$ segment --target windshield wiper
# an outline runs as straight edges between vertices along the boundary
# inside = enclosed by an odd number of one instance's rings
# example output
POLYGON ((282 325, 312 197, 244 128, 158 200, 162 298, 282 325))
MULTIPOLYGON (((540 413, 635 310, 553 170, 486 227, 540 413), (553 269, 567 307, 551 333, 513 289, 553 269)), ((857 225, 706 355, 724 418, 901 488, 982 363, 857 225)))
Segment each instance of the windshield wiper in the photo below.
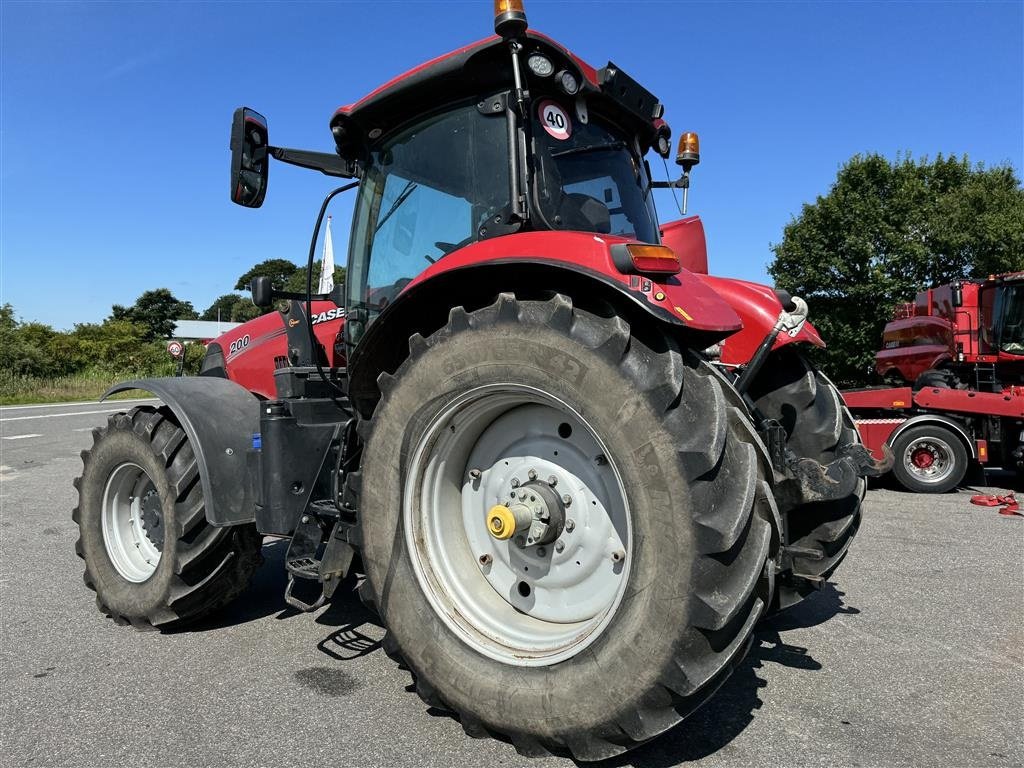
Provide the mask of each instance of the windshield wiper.
POLYGON ((395 200, 383 217, 379 221, 374 231, 375 233, 379 231, 387 221, 405 201, 418 186, 415 182, 409 181, 395 200))
POLYGON ((555 152, 550 153, 551 158, 556 158, 576 154, 580 154, 601 151, 626 149, 626 144, 622 141, 614 141, 605 143, 579 147, 575 147, 555 152))

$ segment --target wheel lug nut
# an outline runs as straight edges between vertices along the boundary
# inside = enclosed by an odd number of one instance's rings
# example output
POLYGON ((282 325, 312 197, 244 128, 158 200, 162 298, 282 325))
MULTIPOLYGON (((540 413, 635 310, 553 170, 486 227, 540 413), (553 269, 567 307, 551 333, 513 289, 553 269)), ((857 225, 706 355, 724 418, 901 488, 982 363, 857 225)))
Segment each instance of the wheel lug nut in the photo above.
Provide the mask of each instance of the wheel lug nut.
POLYGON ((625 558, 625 552, 622 550, 617 550, 612 553, 611 557, 614 562, 622 562, 625 558))
POLYGON ((537 550, 537 556, 540 557, 544 557, 546 554, 546 548, 544 547, 538 547, 537 550))
POLYGON ((531 468, 528 472, 528 476, 530 480, 536 480, 537 476, 537 474, 535 470, 531 468))
POLYGON ((479 556, 479 561, 482 566, 486 566, 492 563, 492 557, 488 552, 479 556))
POLYGON ((511 481, 511 488, 515 488, 519 487, 520 483, 519 479, 515 477, 513 477, 511 481))
POLYGON ((564 542, 558 540, 555 544, 555 552, 560 553, 564 550, 565 546, 564 542))
POLYGON ((565 531, 571 533, 575 528, 575 523, 573 519, 568 519, 565 524, 565 531))
POLYGON ((548 479, 548 483, 551 487, 555 487, 557 484, 557 477, 553 475, 551 475, 548 479))
POLYGON ((474 468, 469 471, 469 475, 471 479, 476 480, 480 478, 482 474, 481 470, 474 468))
POLYGON ((565 494, 564 496, 563 494, 562 500, 565 506, 570 506, 572 503, 572 498, 569 494, 565 494))

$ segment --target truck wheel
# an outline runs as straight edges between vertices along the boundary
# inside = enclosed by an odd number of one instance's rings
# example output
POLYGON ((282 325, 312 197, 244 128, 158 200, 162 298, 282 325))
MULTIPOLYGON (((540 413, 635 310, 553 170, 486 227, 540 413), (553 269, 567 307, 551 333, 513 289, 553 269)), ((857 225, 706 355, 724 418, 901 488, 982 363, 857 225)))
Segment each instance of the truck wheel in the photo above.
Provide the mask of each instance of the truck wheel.
POLYGON ((453 308, 447 325, 426 339, 412 336, 409 356, 394 375, 380 375, 381 400, 365 428, 360 510, 367 580, 362 594, 388 627, 384 648, 411 669, 419 695, 431 706, 455 712, 469 735, 509 738, 521 754, 570 753, 578 760, 600 760, 628 749, 671 727, 709 697, 746 653, 754 626, 771 598, 766 558, 774 556, 773 501, 763 477, 768 458, 759 450, 744 413, 727 403, 720 380, 696 356, 663 336, 643 334, 611 311, 585 312, 561 294, 546 301, 522 301, 503 293, 494 304, 475 312, 453 308))
POLYGON ((261 561, 261 538, 253 525, 217 528, 207 524, 196 459, 185 434, 168 409, 141 407, 109 417, 107 426, 93 431, 94 445, 82 453, 83 473, 74 483, 80 498, 72 516, 80 531, 75 552, 85 560, 84 582, 97 593, 97 607, 120 624, 130 623, 139 628, 168 628, 197 620, 227 603, 244 589, 261 561))
MULTIPOLYGON (((861 440, 851 415, 845 407, 835 386, 807 360, 803 353, 791 347, 785 347, 772 354, 750 389, 755 405, 765 416, 777 420, 786 430, 788 448, 796 454, 826 464, 836 459, 839 448, 861 440)), ((844 558, 860 525, 862 501, 866 490, 866 482, 861 477, 854 492, 847 497, 833 501, 804 504, 782 512, 784 519, 784 544, 792 551, 783 561, 784 570, 777 583, 775 610, 781 610, 797 603, 815 591, 836 569, 844 558)))
POLYGON ((908 429, 897 437, 892 446, 895 459, 893 474, 903 487, 912 492, 927 493, 944 493, 957 487, 965 477, 969 461, 966 449, 961 440, 952 431, 937 424, 926 424, 908 429))

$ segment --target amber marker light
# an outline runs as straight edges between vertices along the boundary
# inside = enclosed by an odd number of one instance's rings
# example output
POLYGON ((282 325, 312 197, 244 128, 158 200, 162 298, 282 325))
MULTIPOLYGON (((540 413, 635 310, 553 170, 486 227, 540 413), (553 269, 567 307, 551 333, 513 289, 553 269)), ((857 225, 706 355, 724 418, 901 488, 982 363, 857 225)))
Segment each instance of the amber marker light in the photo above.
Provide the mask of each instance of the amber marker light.
POLYGON ((685 132, 680 137, 677 150, 676 163, 682 167, 686 173, 694 166, 700 163, 700 157, 699 138, 697 132, 685 132))
POLYGON ((614 245, 610 250, 616 267, 621 272, 627 274, 639 273, 644 274, 676 274, 682 269, 678 257, 672 249, 666 246, 636 243, 614 245))
POLYGON ((495 14, 494 25, 495 33, 505 39, 510 40, 522 35, 527 30, 527 20, 523 0, 495 0, 494 5, 495 14))

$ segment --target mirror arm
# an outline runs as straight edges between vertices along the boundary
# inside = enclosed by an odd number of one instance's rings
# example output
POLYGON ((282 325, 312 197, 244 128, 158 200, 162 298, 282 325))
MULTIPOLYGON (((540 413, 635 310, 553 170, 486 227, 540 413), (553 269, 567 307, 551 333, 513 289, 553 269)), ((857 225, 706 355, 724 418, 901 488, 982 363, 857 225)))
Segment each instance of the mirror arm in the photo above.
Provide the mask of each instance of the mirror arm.
POLYGON ((355 163, 344 159, 334 154, 269 146, 268 150, 275 159, 293 165, 319 171, 326 175, 342 178, 358 178, 358 172, 355 163))

